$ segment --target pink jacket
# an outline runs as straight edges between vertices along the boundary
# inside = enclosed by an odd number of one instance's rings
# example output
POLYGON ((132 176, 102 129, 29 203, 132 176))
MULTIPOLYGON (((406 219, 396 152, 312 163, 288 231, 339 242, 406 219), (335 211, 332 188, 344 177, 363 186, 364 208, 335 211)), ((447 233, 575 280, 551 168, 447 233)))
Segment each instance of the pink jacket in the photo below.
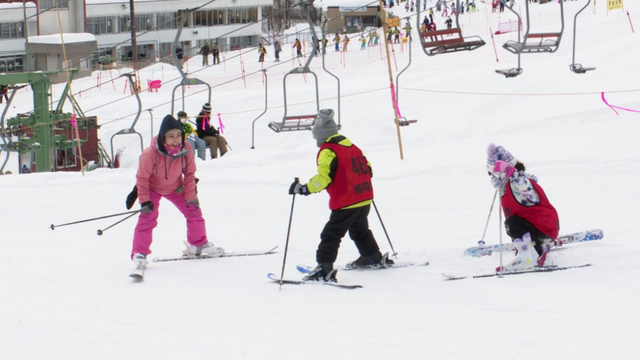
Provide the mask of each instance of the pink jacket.
POLYGON ((150 189, 161 195, 167 195, 175 191, 184 186, 184 196, 187 201, 196 199, 195 186, 196 188, 195 178, 196 166, 193 151, 187 141, 184 144, 184 149, 178 154, 174 158, 159 151, 157 147, 157 136, 153 138, 150 146, 145 149, 140 157, 139 165, 136 177, 136 183, 138 190, 139 203, 150 201, 149 191, 150 189))

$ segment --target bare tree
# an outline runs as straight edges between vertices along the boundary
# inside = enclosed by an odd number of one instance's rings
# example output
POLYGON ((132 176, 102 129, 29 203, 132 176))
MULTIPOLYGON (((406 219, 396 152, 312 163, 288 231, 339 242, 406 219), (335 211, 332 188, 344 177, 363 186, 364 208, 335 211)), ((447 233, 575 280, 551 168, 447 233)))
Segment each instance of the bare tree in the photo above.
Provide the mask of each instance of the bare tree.
POLYGON ((267 7, 263 8, 263 18, 267 19, 263 23, 262 27, 264 32, 280 34, 285 30, 298 23, 307 22, 306 14, 302 12, 302 7, 296 5, 297 1, 293 0, 273 0, 273 7, 267 7))

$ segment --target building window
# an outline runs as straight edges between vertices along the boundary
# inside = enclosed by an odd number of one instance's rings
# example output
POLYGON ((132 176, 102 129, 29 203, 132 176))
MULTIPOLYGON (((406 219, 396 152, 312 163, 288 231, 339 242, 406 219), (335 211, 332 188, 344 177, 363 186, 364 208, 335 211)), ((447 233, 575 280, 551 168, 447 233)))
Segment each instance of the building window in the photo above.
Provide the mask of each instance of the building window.
POLYGON ((140 15, 136 15, 135 24, 137 32, 138 31, 142 31, 151 30, 153 27, 152 21, 153 19, 153 14, 142 14, 140 15))
POLYGON ((80 69, 83 70, 89 70, 90 68, 89 63, 90 65, 90 59, 86 58, 80 60, 80 69))
POLYGON ((22 21, 17 23, 0 23, 0 39, 22 38, 24 37, 23 30, 23 25, 22 21))
POLYGON ((157 15, 157 29, 161 30, 162 29, 177 29, 177 21, 176 14, 174 13, 160 13, 158 14, 157 15))
POLYGON ((96 35, 113 33, 113 17, 93 17, 91 18, 87 18, 87 31, 92 34, 96 35))
POLYGON ((67 0, 41 0, 38 2, 40 9, 38 10, 45 10, 52 9, 56 8, 56 4, 59 9, 68 9, 69 7, 69 1, 67 0))
POLYGON ((118 17, 118 26, 119 32, 130 32, 131 28, 130 16, 126 15, 127 16, 122 16, 118 17))
POLYGON ((236 24, 240 23, 241 19, 241 13, 240 9, 228 9, 227 12, 228 17, 226 18, 228 19, 227 23, 230 24, 236 24))

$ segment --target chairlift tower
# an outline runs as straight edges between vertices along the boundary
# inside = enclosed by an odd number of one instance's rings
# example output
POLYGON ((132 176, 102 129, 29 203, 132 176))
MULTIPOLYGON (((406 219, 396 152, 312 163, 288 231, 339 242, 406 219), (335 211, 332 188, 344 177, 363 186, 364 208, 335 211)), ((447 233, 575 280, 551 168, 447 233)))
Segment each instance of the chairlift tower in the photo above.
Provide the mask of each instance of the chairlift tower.
MULTIPOLYGON (((55 171, 56 166, 55 162, 57 150, 67 150, 78 146, 78 142, 86 142, 86 140, 67 139, 66 135, 55 130, 71 130, 71 114, 61 112, 69 92, 71 79, 77 73, 77 69, 68 69, 70 80, 65 87, 55 110, 50 109, 51 85, 50 75, 58 72, 30 72, 0 75, 0 85, 14 86, 13 91, 2 115, 0 136, 2 140, 0 150, 9 152, 13 151, 23 154, 31 152, 35 153, 35 172, 46 172, 55 171), (33 92, 33 101, 34 107, 32 112, 3 120, 17 91, 25 86, 15 86, 21 84, 28 84, 33 92), (18 142, 12 141, 12 136, 23 134, 26 130, 33 135, 28 137, 20 137, 18 142)), ((33 172, 33 167, 29 170, 33 172)))

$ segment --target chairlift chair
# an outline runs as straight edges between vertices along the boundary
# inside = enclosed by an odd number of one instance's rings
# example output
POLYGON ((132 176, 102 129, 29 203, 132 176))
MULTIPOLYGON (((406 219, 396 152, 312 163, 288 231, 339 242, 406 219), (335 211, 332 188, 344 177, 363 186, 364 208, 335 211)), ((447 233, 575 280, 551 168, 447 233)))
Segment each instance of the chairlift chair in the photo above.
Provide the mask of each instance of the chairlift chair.
MULTIPOLYGON (((459 12, 456 11, 455 21, 456 23, 456 28, 431 31, 421 32, 419 37, 421 42, 422 48, 426 55, 433 56, 449 52, 468 51, 474 50, 486 44, 484 40, 478 36, 473 36, 463 37, 459 22, 459 12), (447 37, 445 40, 445 34, 447 37)), ((417 7, 417 29, 420 29, 420 6, 417 7)), ((456 8, 460 9, 460 0, 456 0, 456 8)))
MULTIPOLYGON (((564 30, 564 14, 563 1, 559 1, 560 7, 560 12, 561 26, 560 31, 556 32, 538 33, 530 33, 530 20, 529 1, 525 1, 525 6, 527 25, 526 31, 523 37, 522 41, 520 41, 520 28, 519 26, 518 41, 510 40, 503 44, 503 48, 514 54, 547 52, 552 53, 558 50, 564 30)), ((517 15, 519 24, 521 24, 522 19, 518 13, 516 13, 509 5, 508 9, 517 15)))
MULTIPOLYGON (((288 72, 283 79, 284 105, 285 112, 282 121, 279 122, 273 121, 268 124, 268 127, 277 133, 288 131, 311 130, 315 122, 316 116, 320 109, 318 81, 318 77, 314 72, 310 70, 309 66, 313 58, 317 53, 316 44, 313 44, 314 48, 304 65, 296 68, 288 72), (290 75, 303 75, 308 74, 313 75, 315 82, 315 100, 316 110, 314 114, 292 115, 288 115, 286 83, 287 79, 290 75)), ((302 6, 304 11, 306 11, 311 33, 314 39, 320 39, 315 32, 314 22, 314 18, 317 14, 312 1, 301 1, 298 5, 302 6)), ((337 125, 339 130, 341 127, 339 106, 340 108, 340 86, 339 79, 325 68, 324 63, 324 53, 323 56, 323 70, 338 80, 338 118, 337 125)), ((324 26, 326 23, 326 18, 322 27, 322 34, 324 38, 324 26)))
POLYGON ((582 65, 575 62, 576 41, 577 27, 577 18, 579 14, 589 6, 591 0, 588 0, 585 6, 580 10, 576 14, 574 18, 573 41, 573 49, 572 64, 569 66, 571 71, 577 74, 583 74, 588 71, 595 70, 595 67, 583 67, 582 65))
POLYGON ((113 141, 116 136, 134 134, 138 135, 140 140, 141 152, 144 150, 143 139, 141 134, 135 130, 135 126, 141 114, 142 105, 141 102, 136 84, 136 83, 133 79, 134 74, 130 73, 127 73, 120 75, 128 77, 130 86, 132 88, 138 103, 138 111, 136 116, 129 129, 123 129, 113 134, 110 140, 111 150, 111 158, 115 162, 114 147, 113 141))
POLYGON ((316 115, 320 109, 319 106, 319 97, 318 80, 317 75, 310 70, 306 64, 305 66, 299 67, 292 70, 285 75, 283 79, 284 105, 285 112, 282 122, 277 122, 273 121, 268 124, 269 128, 270 128, 277 133, 285 131, 311 130, 315 122, 316 115), (315 91, 316 111, 314 114, 306 115, 288 115, 286 83, 287 79, 291 74, 312 74, 315 80, 315 91))
MULTIPOLYGON (((211 98, 212 92, 211 87, 208 83, 196 78, 188 78, 187 76, 179 65, 175 51, 172 51, 172 58, 175 66, 182 78, 181 82, 175 86, 172 93, 171 112, 172 116, 175 116, 174 107, 176 90, 180 87, 200 85, 206 85, 208 88, 208 103, 211 103, 211 98)), ((186 21, 190 17, 192 12, 198 9, 188 9, 183 13, 181 15, 181 19, 178 23, 178 30, 172 44, 174 50, 176 48, 186 21)), ((185 109, 185 96, 183 90, 182 95, 182 109, 185 109)))

